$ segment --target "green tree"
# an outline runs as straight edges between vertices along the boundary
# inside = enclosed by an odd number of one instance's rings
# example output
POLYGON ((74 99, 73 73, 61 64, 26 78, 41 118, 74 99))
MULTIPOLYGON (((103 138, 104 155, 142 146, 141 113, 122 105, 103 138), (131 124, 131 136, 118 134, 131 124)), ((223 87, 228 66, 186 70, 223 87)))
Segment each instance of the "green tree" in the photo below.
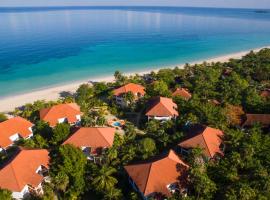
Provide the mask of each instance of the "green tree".
POLYGON ((112 175, 115 174, 117 172, 116 169, 113 168, 109 166, 104 165, 100 168, 96 168, 94 172, 92 185, 96 188, 97 191, 102 192, 104 191, 105 193, 110 191, 110 190, 114 189, 114 187, 117 183, 118 182, 117 179, 112 175))
POLYGON ((153 83, 149 85, 148 86, 146 89, 146 93, 150 96, 152 97, 157 96, 162 96, 166 97, 170 96, 171 93, 170 92, 168 86, 165 82, 161 80, 162 81, 156 81, 153 83))
POLYGON ((89 99, 93 97, 94 93, 93 87, 91 85, 87 84, 83 84, 77 89, 75 98, 76 102, 80 105, 81 109, 83 112, 87 112, 88 108, 88 103, 89 99))
POLYGON ((87 160, 86 157, 80 149, 68 144, 66 145, 60 146, 58 150, 52 154, 51 164, 50 169, 50 175, 52 178, 52 182, 57 184, 56 188, 58 189, 65 190, 65 193, 63 194, 64 198, 70 199, 71 198, 75 198, 82 194, 85 188, 85 178, 87 160), (68 186, 66 185, 68 181, 68 186), (67 179, 68 176, 68 180, 67 179))
POLYGON ((3 189, 0 188, 0 199, 7 200, 12 200, 12 194, 9 190, 3 189))
POLYGON ((104 196, 104 199, 107 200, 116 200, 123 199, 123 196, 121 190, 115 188, 111 188, 108 192, 107 190, 104 196))
POLYGON ((53 130, 53 136, 51 140, 51 143, 55 145, 60 143, 62 142, 69 136, 70 132, 70 125, 66 123, 59 123, 61 124, 57 124, 55 128, 53 130))
POLYGON ((5 114, 4 113, 0 113, 0 122, 4 122, 3 121, 7 120, 7 118, 5 114))
POLYGON ((140 148, 140 151, 142 155, 142 158, 145 159, 149 158, 149 157, 154 155, 156 151, 156 145, 154 140, 150 138, 145 138, 141 140, 140 140, 139 144, 140 148))

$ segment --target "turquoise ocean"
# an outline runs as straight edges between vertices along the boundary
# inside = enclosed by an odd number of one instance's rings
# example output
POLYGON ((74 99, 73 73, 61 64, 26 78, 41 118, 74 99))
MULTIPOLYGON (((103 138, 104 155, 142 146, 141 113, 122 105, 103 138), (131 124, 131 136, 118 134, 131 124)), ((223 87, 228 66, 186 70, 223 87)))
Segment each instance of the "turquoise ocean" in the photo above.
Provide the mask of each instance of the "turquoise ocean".
POLYGON ((96 77, 104 77, 112 75, 116 69, 125 72, 141 71, 206 59, 255 48, 270 45, 270 10, 233 9, 150 7, 51 7, 49 8, 0 8, 0 97, 8 96, 81 80, 87 80, 96 77))

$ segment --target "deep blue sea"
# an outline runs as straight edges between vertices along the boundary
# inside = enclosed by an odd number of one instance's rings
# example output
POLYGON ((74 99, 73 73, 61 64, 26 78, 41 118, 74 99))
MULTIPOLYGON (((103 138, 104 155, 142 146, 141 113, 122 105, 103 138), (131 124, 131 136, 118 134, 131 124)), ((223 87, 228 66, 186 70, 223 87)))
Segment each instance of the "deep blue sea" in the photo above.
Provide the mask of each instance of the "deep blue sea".
POLYGON ((0 8, 0 97, 34 90, 75 81, 111 75, 117 70, 124 72, 143 71, 149 69, 201 60, 226 54, 263 46, 270 45, 270 10, 224 9, 194 8, 144 7, 56 7, 54 8, 0 8))

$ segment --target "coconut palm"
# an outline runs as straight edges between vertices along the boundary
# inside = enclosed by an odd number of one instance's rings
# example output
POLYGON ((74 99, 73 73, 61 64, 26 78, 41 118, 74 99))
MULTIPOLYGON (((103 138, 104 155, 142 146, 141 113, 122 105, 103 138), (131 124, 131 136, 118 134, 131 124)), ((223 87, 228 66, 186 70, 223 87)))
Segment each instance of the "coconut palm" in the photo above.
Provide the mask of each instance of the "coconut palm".
POLYGON ((118 182, 117 179, 112 176, 115 172, 116 174, 116 169, 113 168, 105 165, 104 165, 100 168, 102 169, 97 169, 95 172, 94 178, 92 183, 95 188, 99 191, 108 191, 113 188, 116 183, 118 182))
POLYGON ((122 195, 121 190, 115 188, 111 188, 108 192, 107 190, 104 196, 104 199, 107 200, 117 200, 122 199, 122 195))

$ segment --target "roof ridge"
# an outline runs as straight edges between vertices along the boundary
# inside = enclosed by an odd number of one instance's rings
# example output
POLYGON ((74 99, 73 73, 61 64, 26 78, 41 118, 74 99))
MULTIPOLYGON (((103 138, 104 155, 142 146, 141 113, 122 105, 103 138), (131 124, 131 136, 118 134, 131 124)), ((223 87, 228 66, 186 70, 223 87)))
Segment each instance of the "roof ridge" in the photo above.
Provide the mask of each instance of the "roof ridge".
POLYGON ((143 194, 145 194, 146 190, 149 180, 151 169, 154 162, 151 162, 149 168, 148 173, 146 174, 148 174, 147 178, 144 189, 143 194))
MULTIPOLYGON (((21 188, 19 183, 18 178, 15 172, 15 168, 14 170, 13 165, 14 160, 12 160, 10 164, 11 170, 15 178, 15 181, 19 189, 20 188, 21 188)), ((17 156, 20 156, 18 155, 22 152, 20 152, 14 159, 16 159, 17 156)))
MULTIPOLYGON (((172 115, 174 114, 170 111, 171 110, 167 108, 169 107, 165 106, 167 105, 163 103, 165 102, 159 101, 164 108, 166 108, 167 111, 172 115)), ((173 109, 174 109, 174 108, 173 107, 173 109)))
POLYGON ((207 129, 210 127, 206 127, 203 132, 202 134, 201 134, 205 144, 206 144, 207 150, 210 156, 212 157, 212 155, 209 149, 208 143, 206 142, 204 134, 206 130, 207 129))
MULTIPOLYGON (((101 127, 93 127, 96 128, 105 141, 106 141, 107 145, 110 145, 108 141, 100 130, 100 128, 103 128, 101 127)), ((108 127, 102 127, 105 128, 110 128, 108 127)))

